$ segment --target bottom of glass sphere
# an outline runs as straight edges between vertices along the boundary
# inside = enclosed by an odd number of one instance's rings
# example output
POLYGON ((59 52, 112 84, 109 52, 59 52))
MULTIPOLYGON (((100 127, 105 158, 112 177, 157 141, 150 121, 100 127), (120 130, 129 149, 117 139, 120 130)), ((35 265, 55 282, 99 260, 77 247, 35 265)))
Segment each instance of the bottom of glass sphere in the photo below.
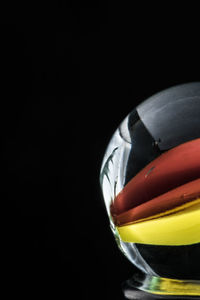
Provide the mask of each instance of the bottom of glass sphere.
POLYGON ((145 299, 147 300, 154 299, 200 299, 200 280, 181 280, 166 278, 158 277, 145 274, 135 274, 134 276, 123 284, 123 289, 124 295, 126 299, 134 299, 132 300, 141 299, 145 299))

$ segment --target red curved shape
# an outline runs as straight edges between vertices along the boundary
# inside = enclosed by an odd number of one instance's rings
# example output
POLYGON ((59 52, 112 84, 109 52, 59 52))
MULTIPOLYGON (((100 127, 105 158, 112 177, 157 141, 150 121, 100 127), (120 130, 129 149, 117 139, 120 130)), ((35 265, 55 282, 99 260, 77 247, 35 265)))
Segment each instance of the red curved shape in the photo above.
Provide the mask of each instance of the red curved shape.
POLYGON ((200 139, 195 139, 197 140, 190 141, 180 145, 166 152, 150 163, 143 169, 131 180, 128 183, 115 199, 112 205, 111 210, 112 215, 118 215, 125 212, 167 192, 196 179, 200 178, 200 139))
POLYGON ((123 225, 128 223, 133 222, 164 212, 179 206, 192 201, 200 197, 200 178, 191 182, 185 184, 172 190, 157 197, 149 201, 131 209, 118 215, 114 216, 114 221, 117 226, 123 225))

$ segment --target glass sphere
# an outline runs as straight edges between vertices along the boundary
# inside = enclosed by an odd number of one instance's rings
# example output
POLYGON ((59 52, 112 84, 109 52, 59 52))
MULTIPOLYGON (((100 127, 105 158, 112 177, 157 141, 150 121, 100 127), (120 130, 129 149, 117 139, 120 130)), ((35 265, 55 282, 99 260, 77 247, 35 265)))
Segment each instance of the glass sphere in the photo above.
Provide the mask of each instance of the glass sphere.
POLYGON ((100 182, 111 227, 119 247, 128 259, 141 270, 148 275, 177 279, 200 280, 200 144, 200 83, 196 82, 173 87, 163 91, 151 97, 139 105, 127 116, 114 133, 106 150, 100 173, 100 182))

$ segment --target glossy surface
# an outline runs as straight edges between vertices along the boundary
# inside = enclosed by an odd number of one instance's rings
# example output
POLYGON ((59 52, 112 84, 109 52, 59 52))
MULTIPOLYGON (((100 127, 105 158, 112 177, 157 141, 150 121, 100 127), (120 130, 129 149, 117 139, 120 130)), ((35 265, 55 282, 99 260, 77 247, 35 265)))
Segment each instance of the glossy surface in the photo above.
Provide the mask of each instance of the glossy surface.
POLYGON ((186 280, 178 280, 158 277, 146 275, 137 274, 132 278, 127 281, 123 286, 124 296, 125 294, 126 299, 166 299, 191 299, 191 297, 195 299, 199 299, 200 290, 200 286, 198 282, 194 281, 186 280))
POLYGON ((141 270, 150 276, 160 276, 166 278, 200 280, 200 263, 198 258, 200 253, 200 83, 191 83, 168 89, 153 96, 136 107, 123 121, 112 137, 105 154, 102 164, 100 179, 103 194, 112 229, 120 248, 127 258, 141 270), (174 263, 177 259, 178 264, 174 263))

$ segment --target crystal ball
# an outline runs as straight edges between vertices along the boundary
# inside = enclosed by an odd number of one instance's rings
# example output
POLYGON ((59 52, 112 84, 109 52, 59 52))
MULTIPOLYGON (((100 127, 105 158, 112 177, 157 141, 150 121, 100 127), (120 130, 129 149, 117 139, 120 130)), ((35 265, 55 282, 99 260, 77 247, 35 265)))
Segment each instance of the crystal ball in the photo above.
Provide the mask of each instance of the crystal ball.
POLYGON ((107 148, 104 156, 100 173, 100 183, 111 227, 119 247, 126 257, 139 269, 145 273, 154 276, 173 278, 199 280, 200 276, 200 150, 200 82, 194 82, 169 88, 152 96, 137 106, 130 113, 121 123, 113 135, 107 148))

